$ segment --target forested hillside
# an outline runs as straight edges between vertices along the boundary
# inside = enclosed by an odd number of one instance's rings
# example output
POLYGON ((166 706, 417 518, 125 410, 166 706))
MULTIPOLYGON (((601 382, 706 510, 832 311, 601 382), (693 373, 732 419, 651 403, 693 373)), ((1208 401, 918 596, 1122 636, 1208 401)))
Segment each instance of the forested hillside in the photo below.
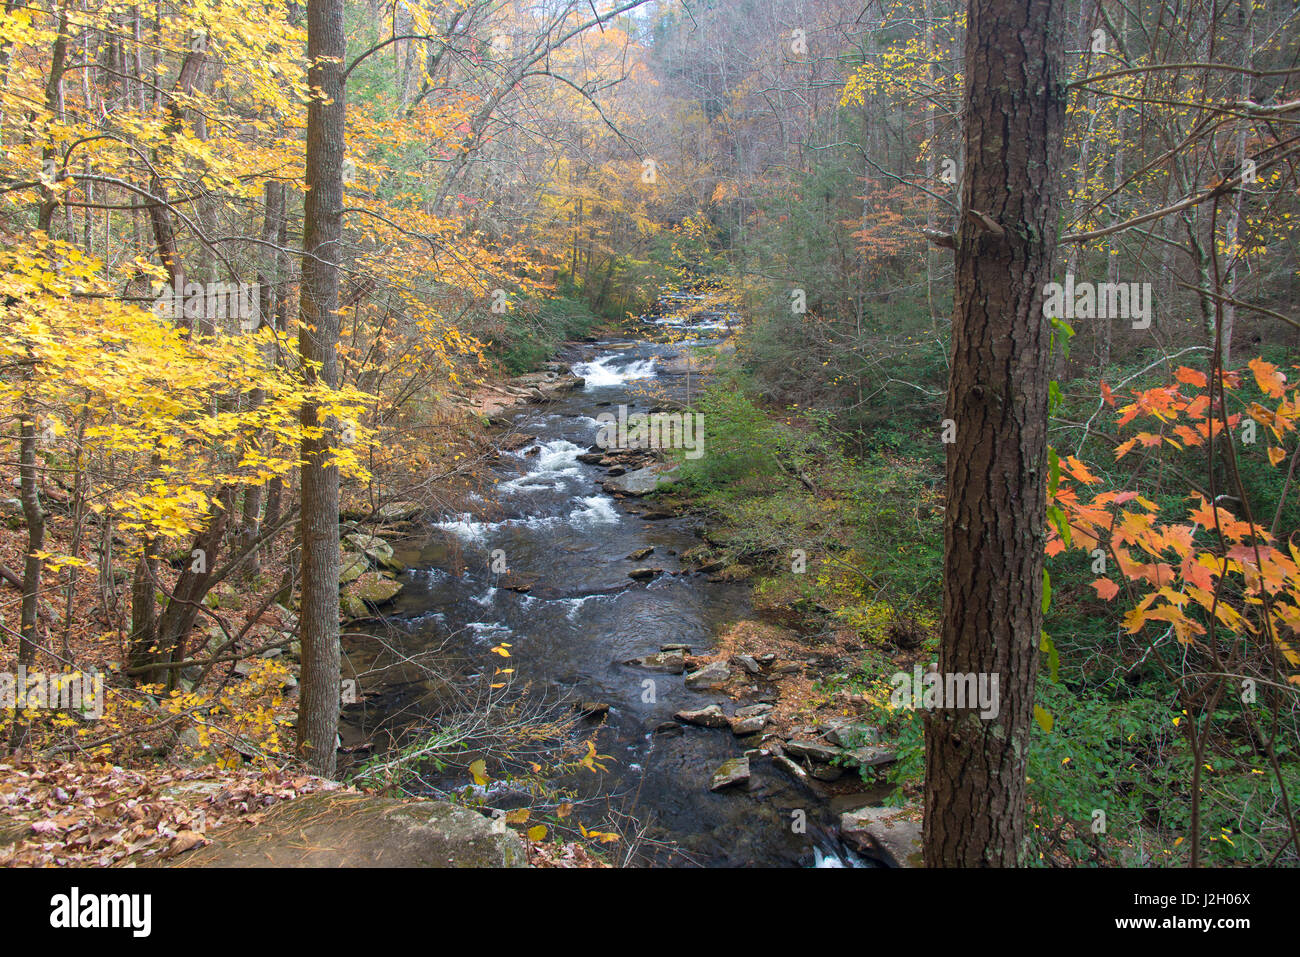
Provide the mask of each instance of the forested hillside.
POLYGON ((558 866, 1276 867, 1300 864, 1300 41, 1300 11, 1289 0, 450 0, 154 3, 40 0, 0 11, 0 638, 0 862, 15 865, 249 864, 246 833, 281 865, 337 865, 278 845, 298 811, 361 856, 386 843, 375 807, 433 808, 494 849, 460 864, 558 866))

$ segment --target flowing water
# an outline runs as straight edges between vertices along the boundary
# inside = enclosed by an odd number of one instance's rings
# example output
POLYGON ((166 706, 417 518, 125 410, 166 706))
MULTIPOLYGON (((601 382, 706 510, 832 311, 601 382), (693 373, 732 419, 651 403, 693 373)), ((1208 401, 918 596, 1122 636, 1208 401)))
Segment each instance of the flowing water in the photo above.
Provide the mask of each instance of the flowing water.
POLYGON ((599 488, 606 470, 576 460, 593 445, 601 411, 649 412, 667 398, 681 400, 700 391, 699 376, 668 375, 669 360, 684 347, 641 343, 596 344, 592 360, 573 367, 586 381, 585 388, 548 404, 516 410, 514 428, 534 441, 500 457, 494 494, 472 513, 448 515, 435 524, 427 544, 411 558, 396 612, 413 639, 446 640, 469 657, 501 663, 487 649, 508 642, 516 675, 574 699, 606 701, 612 707, 597 736, 598 751, 611 757, 607 772, 591 781, 621 813, 631 814, 649 829, 639 860, 644 863, 717 866, 838 864, 815 844, 825 816, 811 797, 764 758, 752 760, 750 790, 709 791, 713 771, 746 748, 729 731, 685 726, 680 733, 653 733, 679 710, 729 701, 719 693, 687 690, 680 675, 653 674, 622 663, 671 643, 689 644, 696 654, 707 652, 720 628, 751 614, 748 585, 711 582, 682 565, 680 554, 700 542, 687 518, 649 520, 635 513, 635 500, 618 501, 599 488), (627 573, 636 567, 660 567, 666 573, 649 582, 632 582, 627 573), (521 579, 532 584, 526 595, 505 586, 521 579), (493 557, 509 566, 509 577, 492 571, 493 557), (638 562, 627 556, 649 546, 654 554, 638 562), (812 826, 796 828, 802 810, 812 826))

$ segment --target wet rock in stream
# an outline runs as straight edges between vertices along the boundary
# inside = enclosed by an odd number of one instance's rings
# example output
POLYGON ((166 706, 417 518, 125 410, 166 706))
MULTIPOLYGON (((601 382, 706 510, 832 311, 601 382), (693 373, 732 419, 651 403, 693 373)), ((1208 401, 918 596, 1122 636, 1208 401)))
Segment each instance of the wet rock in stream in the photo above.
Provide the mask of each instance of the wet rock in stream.
POLYGON ((698 690, 720 688, 731 678, 731 671, 724 662, 714 662, 686 676, 685 683, 687 687, 698 690))
POLYGON ((630 666, 652 671, 663 672, 671 674, 682 674, 685 670, 685 655, 680 651, 668 651, 655 654, 643 656, 627 660, 624 663, 630 666))
POLYGON ((700 709, 679 711, 674 714, 675 719, 682 722, 708 728, 726 728, 729 724, 729 720, 722 710, 719 705, 713 704, 700 709))
POLYGON ((713 774, 710 785, 710 791, 718 791, 735 786, 748 783, 750 779, 750 762, 748 757, 742 756, 725 761, 713 774))

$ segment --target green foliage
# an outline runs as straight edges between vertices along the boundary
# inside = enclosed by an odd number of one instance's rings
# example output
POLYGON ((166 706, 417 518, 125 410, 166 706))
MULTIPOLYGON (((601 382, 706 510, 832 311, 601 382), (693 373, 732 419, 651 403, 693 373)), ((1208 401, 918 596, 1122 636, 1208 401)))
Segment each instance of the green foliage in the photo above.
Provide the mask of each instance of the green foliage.
POLYGON ((742 380, 732 379, 710 387, 696 405, 694 410, 702 414, 708 437, 708 453, 697 459, 684 461, 681 472, 681 481, 701 492, 718 496, 714 503, 735 502, 747 497, 780 475, 779 456, 788 452, 800 442, 797 434, 756 406, 744 389, 742 380))
POLYGON ((527 301, 511 310, 497 328, 486 337, 487 354, 496 357, 510 374, 519 374, 534 370, 551 357, 563 342, 587 335, 600 322, 584 302, 569 298, 551 298, 527 301))
POLYGON ((904 618, 920 633, 933 626, 941 597, 942 532, 927 466, 899 456, 872 452, 863 457, 850 455, 824 412, 803 413, 793 408, 785 419, 763 410, 748 396, 739 377, 713 384, 697 405, 706 423, 708 454, 682 464, 682 481, 716 517, 719 528, 710 534, 735 560, 768 562, 781 572, 758 586, 759 596, 777 604, 822 605, 870 639, 885 640, 904 618), (790 562, 797 549, 806 556, 807 573, 790 575, 790 562))

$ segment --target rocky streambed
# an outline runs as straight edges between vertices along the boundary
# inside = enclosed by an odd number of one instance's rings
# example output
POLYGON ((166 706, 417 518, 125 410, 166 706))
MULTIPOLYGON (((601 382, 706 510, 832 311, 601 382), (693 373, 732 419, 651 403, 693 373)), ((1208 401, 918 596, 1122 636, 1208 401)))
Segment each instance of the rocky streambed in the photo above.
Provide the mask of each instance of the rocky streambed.
POLYGON ((511 671, 572 702, 609 760, 600 774, 570 783, 637 828, 642 839, 632 858, 642 864, 726 866, 860 866, 868 859, 905 866, 918 829, 906 814, 876 808, 889 788, 873 780, 895 755, 850 713, 809 720, 789 707, 809 685, 838 665, 834 649, 812 655, 797 636, 753 620, 746 569, 717 564, 695 520, 649 495, 674 479, 667 462, 652 450, 610 448, 596 443, 601 412, 644 413, 683 406, 688 390, 699 391, 699 364, 682 358, 690 344, 605 343, 589 346, 582 362, 551 368, 499 395, 484 412, 504 431, 493 491, 462 512, 423 518, 417 542, 397 549, 359 533, 344 539, 359 558, 354 612, 380 608, 400 627, 403 649, 437 643, 471 659, 491 660, 490 649, 509 647, 511 671), (398 584, 392 595, 362 594, 362 582, 398 584))

